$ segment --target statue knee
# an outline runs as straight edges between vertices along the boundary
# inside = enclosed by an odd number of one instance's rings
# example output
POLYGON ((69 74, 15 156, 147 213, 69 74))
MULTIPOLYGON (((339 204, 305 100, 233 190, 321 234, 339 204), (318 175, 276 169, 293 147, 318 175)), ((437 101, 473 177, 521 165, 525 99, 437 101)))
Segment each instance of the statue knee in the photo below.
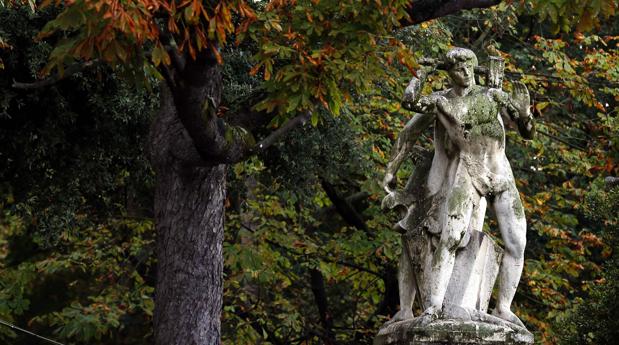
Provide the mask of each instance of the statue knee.
POLYGON ((523 234, 523 236, 512 236, 509 241, 505 241, 505 249, 508 254, 516 259, 524 259, 524 254, 526 243, 526 238, 523 234))

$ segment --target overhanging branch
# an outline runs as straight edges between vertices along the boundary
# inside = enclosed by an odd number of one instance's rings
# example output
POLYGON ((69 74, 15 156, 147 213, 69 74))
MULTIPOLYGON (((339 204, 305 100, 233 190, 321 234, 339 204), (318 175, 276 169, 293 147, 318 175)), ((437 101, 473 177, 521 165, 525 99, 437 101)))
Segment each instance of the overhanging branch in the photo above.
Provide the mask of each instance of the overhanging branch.
POLYGON ((414 25, 451 14, 464 10, 479 8, 488 8, 498 4, 503 0, 420 0, 416 1, 412 1, 407 11, 410 18, 401 20, 401 24, 404 26, 414 25))
POLYGON ((82 63, 77 63, 70 66, 66 68, 62 74, 58 73, 54 75, 44 79, 38 81, 27 83, 23 82, 13 81, 12 87, 18 89, 35 89, 44 87, 52 85, 58 82, 82 71, 88 68, 95 66, 98 62, 98 60, 92 60, 82 63))

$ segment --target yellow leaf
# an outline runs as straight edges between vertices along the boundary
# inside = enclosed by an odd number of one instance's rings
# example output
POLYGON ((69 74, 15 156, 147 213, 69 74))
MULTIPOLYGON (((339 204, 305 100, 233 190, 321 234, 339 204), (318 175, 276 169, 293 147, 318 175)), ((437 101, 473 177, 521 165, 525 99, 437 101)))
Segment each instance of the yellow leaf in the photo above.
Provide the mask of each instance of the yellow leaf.
POLYGON ((549 102, 540 102, 535 104, 535 108, 540 112, 549 105, 549 102))

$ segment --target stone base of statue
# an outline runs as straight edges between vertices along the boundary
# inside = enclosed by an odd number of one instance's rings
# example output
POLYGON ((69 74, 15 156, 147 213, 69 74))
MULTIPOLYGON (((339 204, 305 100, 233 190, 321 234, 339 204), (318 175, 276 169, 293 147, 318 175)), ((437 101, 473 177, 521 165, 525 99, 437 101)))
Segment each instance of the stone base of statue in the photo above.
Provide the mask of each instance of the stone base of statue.
POLYGON ((374 345, 473 345, 528 345, 533 344, 533 335, 523 328, 477 321, 466 321, 447 319, 439 319, 428 322, 423 322, 419 318, 392 323, 382 328, 374 340, 374 345))
MULTIPOLYGON (((374 345, 462 345, 466 344, 493 345, 525 345, 533 344, 533 335, 524 328, 487 313, 491 295, 498 273, 503 251, 488 235, 480 231, 470 231, 468 240, 456 253, 454 268, 448 287, 442 311, 435 315, 422 315, 412 319, 395 322, 387 322, 380 330, 374 341, 374 345)), ((404 235, 405 248, 408 252, 412 261, 417 263, 414 270, 417 282, 417 295, 419 302, 423 305, 425 277, 433 250, 432 235, 422 231, 411 231, 404 235)))

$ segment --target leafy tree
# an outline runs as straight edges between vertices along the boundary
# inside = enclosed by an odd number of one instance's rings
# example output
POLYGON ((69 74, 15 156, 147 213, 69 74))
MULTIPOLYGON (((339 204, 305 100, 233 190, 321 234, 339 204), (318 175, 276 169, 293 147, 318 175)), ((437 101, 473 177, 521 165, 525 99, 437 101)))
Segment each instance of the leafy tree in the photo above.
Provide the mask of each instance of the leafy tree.
POLYGON ((585 300, 579 299, 579 303, 562 318, 557 321, 557 328, 562 344, 611 344, 617 337, 619 322, 618 306, 619 296, 619 285, 617 279, 619 272, 619 243, 618 239, 619 221, 616 210, 619 205, 619 188, 615 187, 605 191, 598 182, 587 195, 587 214, 593 221, 607 224, 604 238, 612 249, 612 254, 607 261, 599 285, 592 287, 589 297, 585 300))
MULTIPOLYGON (((70 80, 30 90, 12 88, 12 81, 34 78, 47 61, 51 46, 45 42, 33 42, 32 38, 58 11, 46 10, 35 12, 25 8, 0 10, 0 33, 11 47, 0 52, 4 67, 1 80, 0 153, 3 163, 0 168, 0 300, 0 318, 30 328, 46 336, 91 343, 142 344, 151 327, 153 306, 152 295, 154 275, 152 209, 153 176, 144 151, 151 114, 157 103, 146 90, 137 90, 103 65, 95 65, 71 76, 70 80)), ((31 344, 33 340, 2 326, 0 342, 11 344, 31 344)))

